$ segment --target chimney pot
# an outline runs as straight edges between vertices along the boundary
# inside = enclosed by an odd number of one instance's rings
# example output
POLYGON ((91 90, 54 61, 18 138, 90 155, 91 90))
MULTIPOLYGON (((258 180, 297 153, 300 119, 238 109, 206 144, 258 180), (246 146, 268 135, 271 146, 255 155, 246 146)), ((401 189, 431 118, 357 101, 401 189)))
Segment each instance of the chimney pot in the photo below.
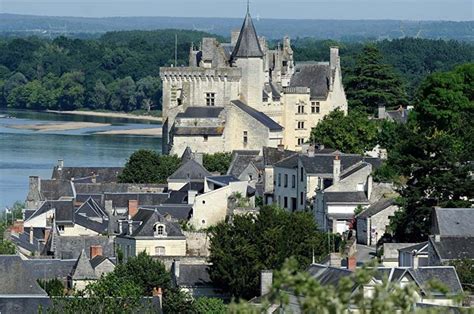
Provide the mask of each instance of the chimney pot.
POLYGON ((64 166, 64 161, 63 159, 59 159, 58 162, 57 166, 58 170, 62 170, 62 169, 64 166))
POLYGON ((103 255, 103 253, 102 246, 98 245, 93 245, 91 246, 90 247, 90 259, 93 259, 94 257, 103 255))
POLYGON ((282 151, 280 152, 284 151, 284 145, 282 144, 278 144, 277 147, 278 151, 282 151))
POLYGON ((355 255, 351 255, 351 256, 347 258, 347 266, 348 270, 352 271, 356 271, 355 270, 357 266, 357 260, 355 255))
POLYGON ((128 203, 128 214, 130 218, 134 218, 133 217, 138 211, 138 200, 129 200, 128 203))

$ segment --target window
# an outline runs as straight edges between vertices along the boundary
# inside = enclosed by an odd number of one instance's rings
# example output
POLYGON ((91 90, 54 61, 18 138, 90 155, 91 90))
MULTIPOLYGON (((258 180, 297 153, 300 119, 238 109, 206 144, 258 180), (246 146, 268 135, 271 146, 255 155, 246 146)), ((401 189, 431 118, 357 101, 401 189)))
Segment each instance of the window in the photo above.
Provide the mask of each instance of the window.
POLYGON ((215 106, 215 93, 209 92, 210 93, 206 93, 206 105, 209 106, 215 106))
POLYGON ((314 113, 320 113, 320 102, 312 102, 311 105, 311 112, 314 113))
POLYGON ((285 195, 284 200, 284 208, 288 208, 288 199, 285 195))
POLYGON ((278 196, 278 206, 281 206, 281 196, 278 196))
POLYGON ((161 224, 155 224, 153 228, 154 234, 154 236, 165 236, 166 234, 165 230, 165 226, 161 224))
POLYGON ((243 131, 243 142, 245 146, 248 142, 248 133, 247 131, 243 131))
POLYGON ((296 186, 296 176, 294 175, 292 175, 292 188, 295 188, 296 186))
POLYGON ((304 170, 301 166, 300 171, 300 181, 303 182, 304 170))
POLYGON ((61 232, 63 232, 65 228, 64 225, 58 225, 58 230, 61 232))
POLYGON ((304 203, 304 193, 302 192, 300 192, 300 205, 303 205, 304 203))
POLYGON ((160 256, 164 256, 166 251, 165 249, 166 248, 162 246, 158 246, 156 247, 155 248, 155 255, 160 256))
POLYGON ((298 137, 297 142, 299 146, 303 145, 305 141, 304 138, 299 138, 298 137))
POLYGON ((281 186, 281 174, 278 174, 278 186, 281 186))
POLYGON ((304 121, 298 121, 297 125, 297 129, 304 129, 304 121))
POLYGON ((203 137, 203 141, 206 142, 208 141, 208 135, 204 135, 203 137))
POLYGON ((284 177, 284 187, 288 187, 288 174, 285 174, 284 177))
POLYGON ((298 109, 297 113, 300 114, 304 114, 304 106, 305 105, 302 104, 298 105, 298 109))

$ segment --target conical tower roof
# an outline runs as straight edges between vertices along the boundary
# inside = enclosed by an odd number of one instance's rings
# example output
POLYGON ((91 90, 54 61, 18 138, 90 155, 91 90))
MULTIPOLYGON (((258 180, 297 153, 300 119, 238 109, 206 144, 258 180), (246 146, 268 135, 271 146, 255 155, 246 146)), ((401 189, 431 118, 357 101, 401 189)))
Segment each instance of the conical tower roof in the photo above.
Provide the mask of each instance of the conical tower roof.
POLYGON ((76 280, 87 279, 97 279, 97 277, 87 256, 84 249, 83 249, 75 265, 74 266, 72 273, 72 278, 76 280))
POLYGON ((249 10, 248 10, 240 32, 238 40, 232 54, 232 58, 240 58, 263 57, 263 54, 254 25, 251 18, 249 10))

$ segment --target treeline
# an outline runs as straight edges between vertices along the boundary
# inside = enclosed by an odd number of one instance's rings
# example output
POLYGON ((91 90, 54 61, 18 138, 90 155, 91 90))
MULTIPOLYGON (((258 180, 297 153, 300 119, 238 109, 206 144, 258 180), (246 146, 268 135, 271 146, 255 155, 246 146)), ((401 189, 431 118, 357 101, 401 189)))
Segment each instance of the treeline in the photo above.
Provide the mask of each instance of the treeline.
MULTIPOLYGON (((206 33, 193 31, 159 30, 157 31, 127 31, 107 33, 97 39, 77 39, 62 37, 51 40, 34 37, 9 39, 0 39, 0 107, 43 110, 43 109, 68 110, 83 108, 94 110, 132 111, 137 110, 161 110, 161 83, 159 79, 159 67, 174 64, 175 35, 178 35, 178 66, 187 65, 189 49, 192 42, 197 46, 203 37, 212 35, 206 33)), ((456 65, 474 60, 474 48, 472 44, 453 41, 431 40, 406 38, 397 40, 375 42, 374 45, 380 50, 385 62, 394 68, 402 83, 406 87, 408 100, 414 99, 416 89, 423 78, 434 72, 452 69, 456 65)), ((329 46, 339 45, 345 83, 348 84, 351 76, 356 72, 357 57, 367 44, 316 40, 307 38, 293 40, 296 61, 314 60, 329 60, 329 46)), ((269 43, 276 46, 276 40, 269 43)))
POLYGON ((190 43, 199 41, 208 34, 192 31, 160 30, 162 31, 137 31, 108 33, 98 39, 90 40, 75 39, 60 37, 51 41, 34 37, 23 39, 0 39, 0 107, 6 107, 41 110, 45 109, 62 110, 73 110, 81 108, 96 110, 130 111, 139 110, 161 110, 161 84, 159 78, 159 67, 174 63, 175 33, 178 37, 178 64, 182 65, 187 64, 190 43))

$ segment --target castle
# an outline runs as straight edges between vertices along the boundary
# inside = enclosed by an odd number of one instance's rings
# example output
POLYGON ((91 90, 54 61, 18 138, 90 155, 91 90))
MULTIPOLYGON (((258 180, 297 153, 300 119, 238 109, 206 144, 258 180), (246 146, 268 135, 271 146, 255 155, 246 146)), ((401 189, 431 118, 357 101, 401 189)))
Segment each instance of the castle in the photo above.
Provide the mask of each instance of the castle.
POLYGON ((163 153, 176 154, 181 155, 188 146, 195 152, 209 153, 238 150, 261 150, 263 146, 274 147, 281 145, 290 150, 301 150, 302 145, 309 140, 311 129, 326 115, 337 108, 347 113, 347 101, 343 87, 338 47, 330 47, 330 62, 305 62, 295 63, 289 37, 285 37, 282 44, 271 50, 264 37, 258 37, 248 9, 240 32, 232 32, 231 43, 220 43, 214 38, 202 38, 201 47, 197 50, 192 46, 189 53, 189 67, 160 67, 160 74, 163 84, 163 153))

